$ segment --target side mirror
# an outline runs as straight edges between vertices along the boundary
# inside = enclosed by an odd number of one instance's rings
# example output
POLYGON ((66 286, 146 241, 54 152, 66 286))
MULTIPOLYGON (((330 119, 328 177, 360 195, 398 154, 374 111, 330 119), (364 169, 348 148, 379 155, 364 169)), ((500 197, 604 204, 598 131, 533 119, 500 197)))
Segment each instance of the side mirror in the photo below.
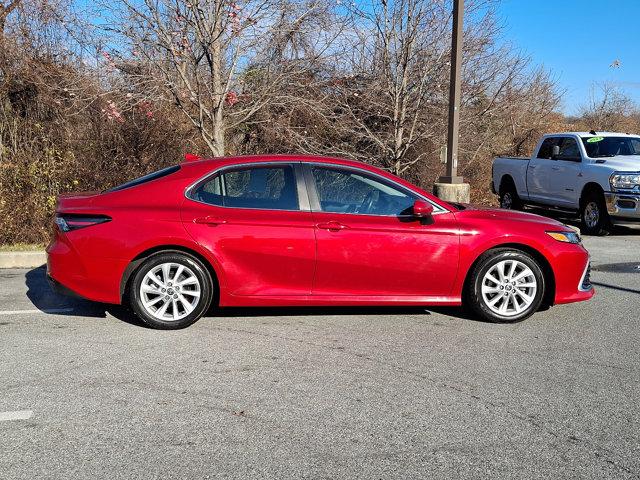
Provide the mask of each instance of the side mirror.
POLYGON ((433 206, 429 203, 423 200, 415 200, 413 207, 413 216, 417 218, 425 218, 431 216, 434 210, 433 206))
POLYGON ((552 158, 555 159, 558 155, 559 157, 560 151, 560 146, 558 145, 556 145, 552 147, 552 158))

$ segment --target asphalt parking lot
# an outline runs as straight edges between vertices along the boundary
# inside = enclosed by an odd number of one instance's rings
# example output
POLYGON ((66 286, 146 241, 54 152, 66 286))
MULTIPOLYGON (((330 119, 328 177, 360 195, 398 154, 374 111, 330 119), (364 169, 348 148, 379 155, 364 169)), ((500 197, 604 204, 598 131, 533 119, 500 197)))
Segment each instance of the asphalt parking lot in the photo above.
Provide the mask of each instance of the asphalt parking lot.
POLYGON ((43 269, 0 271, 0 477, 4 479, 63 478, 505 478, 638 478, 640 474, 640 284, 640 269, 640 230, 624 230, 613 236, 584 240, 592 254, 597 295, 590 302, 555 307, 515 325, 492 325, 465 318, 460 310, 390 309, 230 310, 208 317, 183 331, 155 331, 140 326, 126 310, 55 296, 46 285, 43 269))

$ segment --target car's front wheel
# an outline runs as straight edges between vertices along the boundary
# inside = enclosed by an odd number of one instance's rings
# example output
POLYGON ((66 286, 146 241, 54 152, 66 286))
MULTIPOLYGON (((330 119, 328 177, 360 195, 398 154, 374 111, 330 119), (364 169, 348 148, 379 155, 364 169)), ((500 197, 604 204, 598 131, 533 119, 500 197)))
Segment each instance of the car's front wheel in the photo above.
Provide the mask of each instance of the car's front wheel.
POLYGON ((189 255, 178 252, 163 252, 152 256, 146 259, 137 270, 130 284, 129 296, 132 308, 138 316, 149 326, 160 329, 176 329, 183 328, 192 324, 205 314, 211 302, 213 295, 213 283, 207 270, 199 260, 189 255))
POLYGON ((485 320, 493 322, 504 323, 520 321, 532 315, 540 306, 544 295, 545 283, 544 275, 541 267, 532 256, 522 251, 506 248, 498 248, 487 252, 480 257, 474 267, 467 283, 465 294, 465 301, 472 311, 485 320))
POLYGON ((607 234, 611 227, 611 223, 604 199, 603 194, 589 193, 581 200, 580 213, 582 228, 582 232, 587 235, 593 235, 598 236, 607 234))

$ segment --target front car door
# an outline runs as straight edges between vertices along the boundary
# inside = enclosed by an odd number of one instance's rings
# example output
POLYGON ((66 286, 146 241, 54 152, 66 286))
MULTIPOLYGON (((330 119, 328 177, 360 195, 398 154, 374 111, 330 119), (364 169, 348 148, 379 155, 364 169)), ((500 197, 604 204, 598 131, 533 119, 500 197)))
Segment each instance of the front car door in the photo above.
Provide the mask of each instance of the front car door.
POLYGON ((536 154, 529 162, 526 180, 529 200, 542 203, 555 203, 555 198, 552 191, 551 182, 551 178, 554 173, 553 168, 557 165, 553 157, 553 148, 561 144, 563 137, 552 136, 544 139, 536 154))
POLYGON ((315 264, 315 243, 314 224, 299 163, 274 162, 230 167, 216 171, 189 189, 182 211, 183 222, 188 232, 198 243, 211 252, 221 268, 226 293, 237 296, 285 296, 310 294, 315 264))
POLYGON ((410 296, 445 300, 450 294, 457 272, 459 248, 458 226, 454 214, 435 204, 432 218, 420 221, 411 215, 411 208, 418 195, 384 177, 357 168, 318 164, 303 164, 305 171, 316 228, 317 248, 317 262, 313 288, 313 296, 391 297, 398 301, 410 296))
POLYGON ((555 157, 555 161, 551 168, 551 174, 549 178, 550 188, 556 205, 565 207, 578 208, 580 190, 577 184, 582 171, 582 158, 579 146, 575 138, 571 137, 562 137, 559 147, 559 154, 555 157))

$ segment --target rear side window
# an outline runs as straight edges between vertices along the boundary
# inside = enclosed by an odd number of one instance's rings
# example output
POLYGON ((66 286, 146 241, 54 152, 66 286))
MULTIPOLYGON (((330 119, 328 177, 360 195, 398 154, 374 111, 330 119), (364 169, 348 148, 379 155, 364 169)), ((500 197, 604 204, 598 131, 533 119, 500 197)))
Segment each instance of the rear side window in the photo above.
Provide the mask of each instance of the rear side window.
POLYGON ((294 169, 291 165, 263 166, 234 169, 222 172, 197 187, 190 196, 194 200, 213 205, 235 208, 243 208, 277 210, 298 210, 299 206, 294 169))
POLYGON ((180 170, 180 166, 176 165, 159 170, 117 186, 110 189, 105 190, 104 193, 114 192, 117 191, 137 186, 160 178, 167 176, 180 170))

